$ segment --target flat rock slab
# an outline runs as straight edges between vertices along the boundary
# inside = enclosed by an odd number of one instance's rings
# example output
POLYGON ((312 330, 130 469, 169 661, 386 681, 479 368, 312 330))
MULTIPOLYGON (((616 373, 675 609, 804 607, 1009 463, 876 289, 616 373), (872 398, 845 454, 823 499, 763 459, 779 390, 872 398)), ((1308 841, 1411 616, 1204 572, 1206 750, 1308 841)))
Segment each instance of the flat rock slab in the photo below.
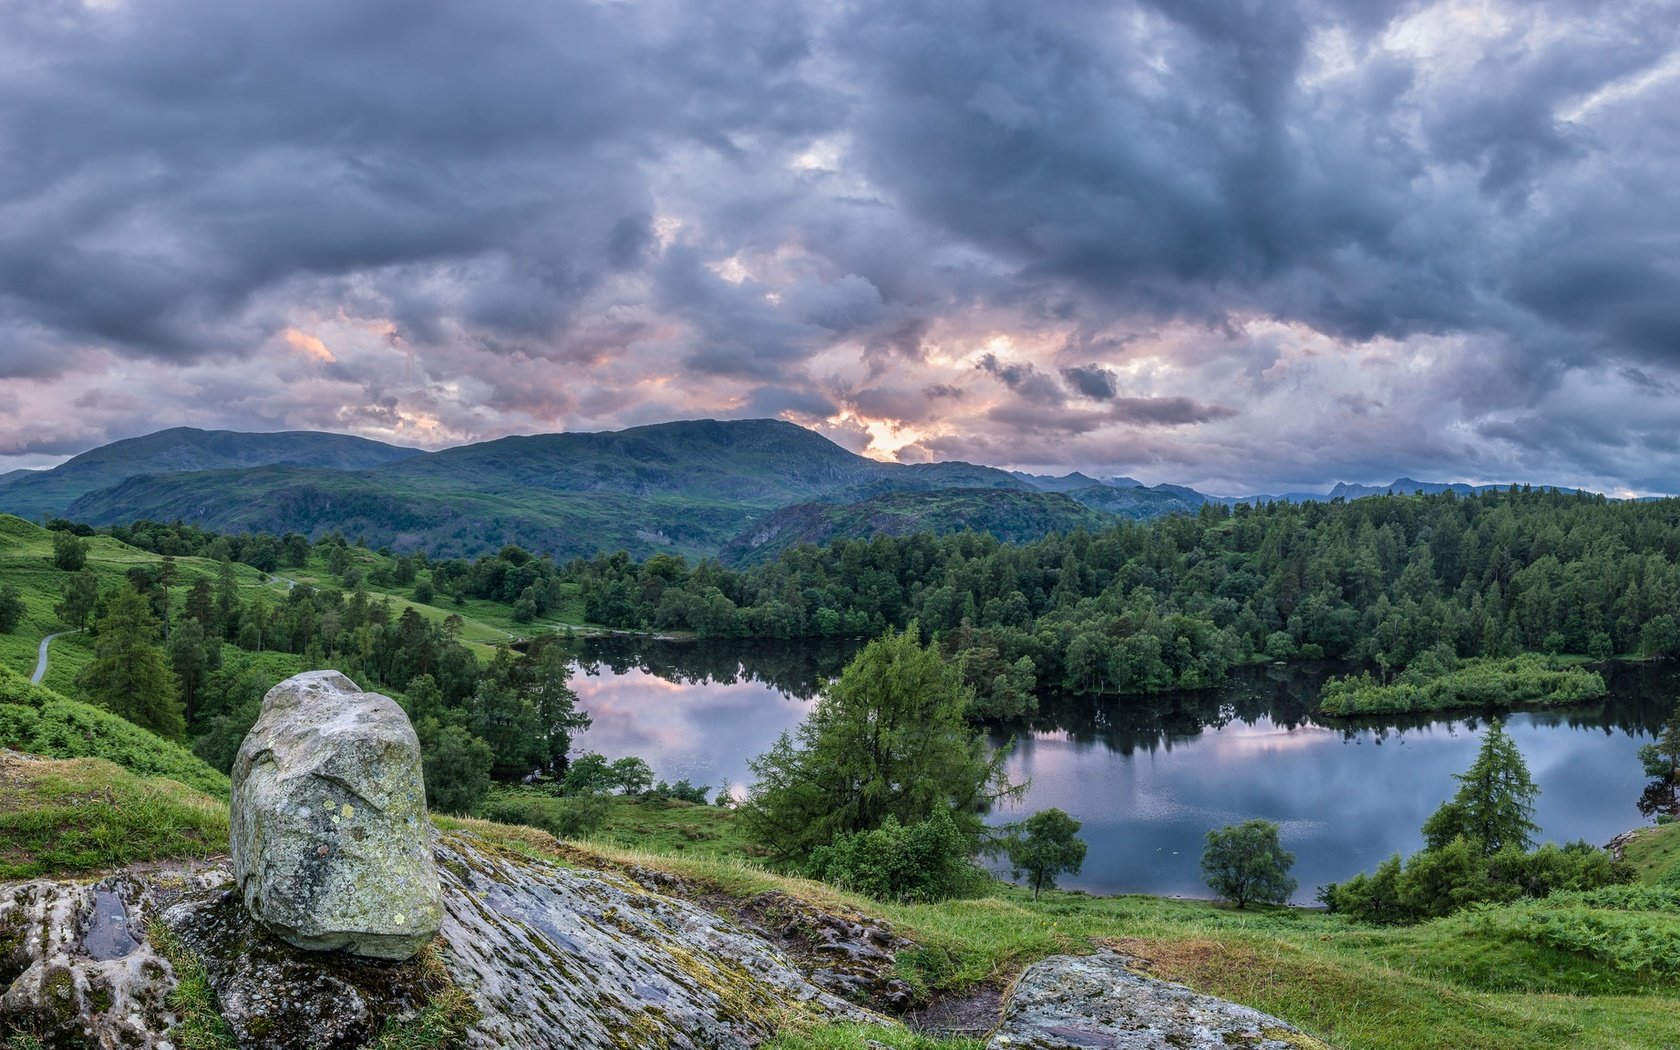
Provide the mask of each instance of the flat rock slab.
POLYGON ((232 772, 231 844, 234 874, 250 912, 287 942, 305 950, 340 950, 376 958, 403 960, 412 957, 437 933, 442 917, 438 877, 431 851, 418 740, 406 713, 389 697, 363 691, 337 671, 318 671, 297 675, 276 685, 264 698, 259 718, 240 747, 232 772))
POLYGON ((1039 961, 1022 974, 1006 1001, 1003 1021, 987 1044, 987 1050, 1185 1050, 1303 1050, 1324 1045, 1278 1018, 1219 998, 1199 994, 1184 986, 1154 979, 1128 969, 1126 956, 1105 950, 1091 956, 1058 956, 1039 961))
POLYGON ((113 875, 96 885, 47 880, 0 885, 0 1040, 14 1032, 39 1035, 49 1050, 179 1050, 179 972, 154 938, 164 928, 202 970, 216 1009, 242 1050, 355 1050, 392 1025, 412 1024, 444 985, 458 989, 473 1006, 464 1042, 476 1050, 632 1050, 752 1050, 794 1020, 885 1023, 884 1018, 818 987, 781 949, 734 921, 626 877, 508 853, 462 833, 442 835, 435 847, 443 885, 444 929, 428 950, 403 963, 296 949, 251 917, 225 868, 213 866, 113 875))

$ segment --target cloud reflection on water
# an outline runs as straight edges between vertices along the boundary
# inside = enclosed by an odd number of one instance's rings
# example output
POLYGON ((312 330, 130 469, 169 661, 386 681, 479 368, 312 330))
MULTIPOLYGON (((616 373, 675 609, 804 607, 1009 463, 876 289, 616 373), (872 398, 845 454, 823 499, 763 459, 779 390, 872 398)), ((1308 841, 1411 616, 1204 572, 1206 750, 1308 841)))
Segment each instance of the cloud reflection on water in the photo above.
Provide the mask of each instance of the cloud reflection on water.
MULTIPOLYGON (((1001 823, 1053 805, 1080 819, 1089 850, 1082 874, 1064 884, 1100 893, 1133 892, 1206 896, 1198 862, 1207 830, 1255 816, 1279 822, 1285 846, 1297 854, 1298 902, 1310 902, 1318 886, 1371 868, 1392 853, 1418 849, 1422 822, 1458 786, 1453 778, 1473 761, 1487 718, 1480 716, 1396 724, 1319 724, 1309 714, 1326 669, 1243 670, 1219 693, 1049 703, 1035 723, 995 732, 994 742, 1017 738, 1010 772, 1033 783, 1021 806, 993 815, 1001 823)), ((577 744, 613 757, 636 753, 651 762, 658 776, 718 786, 726 776, 738 790, 749 780, 748 762, 806 717, 817 681, 839 672, 849 648, 600 644, 572 683, 594 723, 577 744)), ((1508 727, 1541 790, 1536 817, 1546 839, 1600 843, 1643 820, 1635 807, 1645 783, 1635 754, 1671 711, 1680 677, 1671 666, 1615 668, 1608 701, 1562 711, 1523 712, 1509 716, 1508 727)))

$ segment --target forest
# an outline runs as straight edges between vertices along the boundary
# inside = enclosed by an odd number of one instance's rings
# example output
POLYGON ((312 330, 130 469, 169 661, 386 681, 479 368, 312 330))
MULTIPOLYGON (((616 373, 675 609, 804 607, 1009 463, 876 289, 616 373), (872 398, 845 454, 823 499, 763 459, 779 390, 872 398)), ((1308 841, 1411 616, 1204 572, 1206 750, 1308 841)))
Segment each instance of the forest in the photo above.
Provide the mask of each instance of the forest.
MULTIPOLYGON (((1515 657, 1530 652, 1596 659, 1680 654, 1680 632, 1672 612, 1680 592, 1680 503, 1620 503, 1593 496, 1513 490, 1465 497, 1450 494, 1202 509, 1201 513, 1010 545, 981 534, 887 536, 794 548, 773 562, 740 571, 662 554, 637 563, 622 553, 560 563, 513 546, 475 560, 430 560, 421 552, 367 551, 340 535, 224 536, 188 525, 147 522, 106 530, 114 539, 166 557, 161 567, 129 570, 128 587, 148 600, 109 623, 114 595, 67 571, 60 617, 103 633, 138 616, 175 679, 183 731, 203 757, 225 770, 271 678, 257 654, 286 653, 409 698, 444 801, 463 809, 495 780, 561 774, 575 721, 559 652, 544 651, 563 623, 741 639, 808 639, 871 636, 912 625, 958 666, 971 693, 970 719, 1013 717, 1035 710, 1039 693, 1121 696, 1218 686, 1233 666, 1260 661, 1330 658, 1359 662, 1374 671, 1327 693, 1328 708, 1369 711, 1473 703, 1490 688, 1534 688, 1534 699, 1555 702, 1601 693, 1596 675, 1515 657), (462 641, 460 616, 420 615, 407 599, 429 610, 496 602, 537 641, 520 651, 476 652, 462 641), (233 580, 234 561, 276 574, 310 561, 325 572, 282 593, 243 594, 233 580), (168 567, 176 557, 218 560, 222 576, 176 580, 168 567)), ((59 546, 93 530, 54 521, 59 546)), ((168 720, 152 727, 184 735, 168 720)))
POLYGON ((774 563, 741 572, 659 556, 637 564, 622 556, 603 556, 556 570, 579 584, 590 619, 613 627, 783 638, 877 632, 914 621, 962 663, 982 715, 1018 713, 1037 690, 1120 695, 1217 686, 1232 666, 1251 661, 1331 658, 1367 662, 1384 674, 1434 650, 1448 658, 1513 656, 1519 653, 1662 657, 1680 653, 1680 628, 1672 614, 1680 588, 1680 502, 1627 503, 1597 497, 1515 489, 1463 498, 1450 493, 1323 503, 1205 506, 1200 513, 1009 546, 981 535, 885 537, 790 550, 774 563))

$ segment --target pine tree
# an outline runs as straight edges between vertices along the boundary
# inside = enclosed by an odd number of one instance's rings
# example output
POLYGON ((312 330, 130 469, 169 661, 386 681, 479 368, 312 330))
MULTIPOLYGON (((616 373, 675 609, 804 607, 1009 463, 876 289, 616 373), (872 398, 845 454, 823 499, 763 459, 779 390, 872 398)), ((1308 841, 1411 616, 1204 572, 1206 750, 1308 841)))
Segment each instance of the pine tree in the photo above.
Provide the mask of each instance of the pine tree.
POLYGON ((1477 758, 1468 771, 1454 775, 1461 785, 1455 797, 1442 805, 1423 827, 1427 849, 1442 849, 1460 835, 1474 844, 1489 857, 1507 846, 1524 851, 1534 848, 1533 834, 1540 829, 1531 819, 1539 789, 1533 782, 1519 749, 1505 732, 1499 720, 1493 720, 1484 735, 1477 758))
POLYGON ((169 740, 185 739, 185 724, 173 674, 158 643, 159 627, 146 598, 130 586, 122 586, 110 597, 104 615, 98 620, 94 660, 79 674, 75 682, 86 699, 169 740))

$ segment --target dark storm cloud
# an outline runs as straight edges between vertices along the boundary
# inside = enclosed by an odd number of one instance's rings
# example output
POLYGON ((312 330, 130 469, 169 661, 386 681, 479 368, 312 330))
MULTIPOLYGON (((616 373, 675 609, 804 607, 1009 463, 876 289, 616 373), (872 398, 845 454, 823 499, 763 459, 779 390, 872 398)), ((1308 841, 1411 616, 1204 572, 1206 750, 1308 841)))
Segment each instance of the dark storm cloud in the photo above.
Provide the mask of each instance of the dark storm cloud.
POLYGON ((1179 426, 1229 418, 1237 414, 1234 410, 1220 405, 1205 405, 1184 397, 1141 398, 1123 397, 1114 400, 1111 404, 1113 418, 1138 425, 1179 426))
POLYGON ((1116 375, 1113 371, 1094 364, 1090 365, 1070 367, 1061 370, 1061 374, 1065 381, 1083 397, 1096 400, 1109 400, 1117 394, 1116 375))
POLYGON ((1020 362, 1003 362, 993 353, 982 354, 976 365, 977 369, 994 377, 1026 401, 1047 405, 1060 405, 1065 399, 1065 393, 1055 382, 1053 378, 1040 371, 1030 363, 1020 362))
MULTIPOLYGON (((860 70, 862 150, 872 174, 918 214, 1015 262, 1023 278, 1067 279, 1104 297, 1085 312, 1121 308, 1211 320, 1235 308, 1273 312, 1358 340, 1474 327, 1502 319, 1493 263, 1520 258, 1547 230, 1521 207, 1533 190, 1597 160, 1616 168, 1653 173, 1674 159, 1672 120, 1653 104, 1647 115, 1666 125, 1656 141, 1606 143, 1558 118, 1556 109, 1673 54, 1680 12, 1672 3, 1589 9, 1592 33, 1501 43, 1449 83, 1422 79, 1414 66, 1372 48, 1372 36, 1407 10, 1368 4, 1179 2, 1141 5, 934 2, 907 6, 882 0, 860 6, 849 26, 848 53, 860 70), (1315 31, 1342 32, 1362 70, 1322 89, 1304 88, 1315 31)), ((1632 291, 1603 305, 1602 326, 1631 343, 1669 340, 1680 296, 1666 310, 1632 291)), ((1638 212, 1671 228, 1680 196, 1672 186, 1643 201, 1569 190, 1559 204, 1613 220, 1638 212)), ((1611 224, 1587 239, 1589 250, 1618 255, 1641 287, 1654 252, 1611 224)), ((1513 306, 1546 314, 1577 297, 1536 302, 1519 285, 1513 306)), ((1535 280, 1571 279, 1581 271, 1565 263, 1539 264, 1535 280)))
MULTIPOLYGON (((743 4, 695 26, 680 8, 644 16, 626 9, 585 3, 434 5, 393 2, 232 5, 196 0, 138 0, 108 10, 56 4, 51 18, 8 9, 10 72, 1 75, 0 135, 8 144, 0 184, 10 220, 0 245, 4 311, 125 352, 185 358, 227 348, 230 321, 253 296, 293 277, 399 276, 385 271, 415 262, 460 265, 466 286, 453 306, 467 323, 505 332, 551 335, 607 267, 636 267, 651 241, 646 163, 671 141, 699 138, 726 149, 733 133, 794 125, 806 91, 777 74, 804 51, 797 20, 772 19, 764 5, 743 4)), ((437 318, 411 300, 404 309, 418 333, 435 336, 437 318)))
POLYGON ((1611 4, 1177 0, 737 2, 506 0, 460 5, 375 0, 248 5, 198 0, 62 1, 8 6, 0 30, 0 377, 31 394, 0 403, 0 445, 43 451, 168 423, 340 426, 438 443, 513 429, 615 425, 686 413, 821 416, 853 442, 872 425, 930 435, 914 454, 1129 456, 1214 478, 1289 470, 1302 480, 1352 472, 1560 471, 1627 481, 1637 455, 1670 465, 1680 349, 1680 0, 1611 4), (122 395, 64 407, 102 381, 122 395))

